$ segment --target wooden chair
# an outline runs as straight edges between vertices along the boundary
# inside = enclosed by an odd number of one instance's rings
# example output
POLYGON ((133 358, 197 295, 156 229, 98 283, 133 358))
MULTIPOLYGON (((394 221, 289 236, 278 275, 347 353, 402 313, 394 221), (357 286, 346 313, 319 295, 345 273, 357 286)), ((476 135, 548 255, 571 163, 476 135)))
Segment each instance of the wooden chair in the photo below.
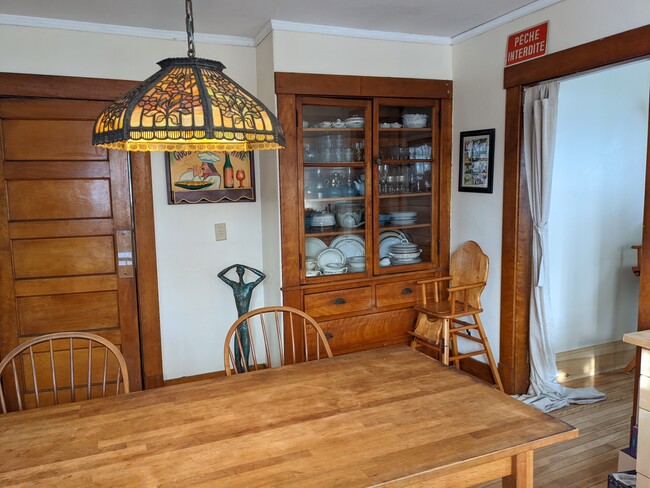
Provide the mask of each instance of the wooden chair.
POLYGON ((294 308, 283 306, 271 306, 257 309, 242 315, 230 328, 226 335, 224 347, 224 363, 226 374, 230 375, 287 364, 288 359, 289 364, 321 358, 321 354, 331 358, 332 353, 324 333, 316 321, 307 314, 294 308), (281 333, 284 323, 284 339, 281 333))
POLYGON ((7 404, 5 394, 9 395, 9 389, 13 382, 18 410, 54 404, 73 402, 98 396, 105 397, 112 389, 116 395, 120 393, 120 385, 123 393, 129 393, 129 381, 126 363, 120 351, 113 343, 98 335, 82 332, 58 332, 34 338, 14 348, 0 363, 0 378, 4 382, 0 390, 0 402, 3 413, 7 413, 7 404))
POLYGON ((473 241, 467 241, 451 255, 450 276, 419 281, 421 292, 421 303, 416 306, 418 317, 415 331, 410 333, 413 337, 411 347, 423 346, 438 351, 442 364, 449 365, 451 361, 460 370, 460 360, 474 356, 486 355, 496 386, 503 392, 503 387, 493 355, 479 315, 483 311, 480 300, 488 276, 489 258, 482 251, 479 245, 473 241), (480 344, 480 349, 460 354, 458 347, 458 337, 480 344), (471 334, 472 329, 478 331, 478 337, 471 334), (443 284, 448 286, 445 293, 443 284))

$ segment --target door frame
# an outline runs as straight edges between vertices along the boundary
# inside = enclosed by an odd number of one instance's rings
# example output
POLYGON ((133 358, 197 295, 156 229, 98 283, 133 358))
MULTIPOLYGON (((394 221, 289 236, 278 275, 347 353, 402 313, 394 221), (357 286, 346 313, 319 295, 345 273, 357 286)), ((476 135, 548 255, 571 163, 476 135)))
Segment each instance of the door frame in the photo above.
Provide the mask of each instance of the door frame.
MULTIPOLYGON (((163 377, 156 255, 151 169, 149 153, 133 152, 130 156, 133 218, 134 222, 135 247, 137 259, 136 275, 137 283, 146 283, 148 286, 137 286, 139 328, 143 385, 147 389, 163 386, 163 377)), ((48 98, 102 101, 110 102, 116 99, 135 86, 137 81, 102 79, 90 78, 9 73, 0 73, 0 97, 48 98)), ((92 134, 88 134, 89 141, 92 134)))
MULTIPOLYGON (((503 69, 506 92, 506 104, 504 162, 501 305, 499 367, 504 386, 508 393, 525 393, 529 383, 529 301, 530 293, 533 226, 529 206, 524 163, 520 156, 523 127, 522 111, 524 87, 546 81, 635 60, 650 57, 650 24, 503 69)), ((642 273, 640 279, 640 290, 638 330, 650 329, 650 275, 642 273)), ((650 246, 650 144, 646 170, 646 187, 644 205, 643 245, 650 246)), ((642 253, 641 269, 650 269, 650 253, 642 253)))

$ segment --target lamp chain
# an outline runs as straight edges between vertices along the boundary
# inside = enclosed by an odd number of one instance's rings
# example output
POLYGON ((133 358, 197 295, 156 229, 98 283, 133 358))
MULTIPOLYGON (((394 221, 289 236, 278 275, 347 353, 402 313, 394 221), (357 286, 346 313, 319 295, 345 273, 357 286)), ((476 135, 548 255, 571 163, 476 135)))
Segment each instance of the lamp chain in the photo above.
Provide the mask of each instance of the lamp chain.
POLYGON ((186 29, 187 33, 188 53, 187 53, 189 58, 195 58, 194 35, 193 17, 192 4, 192 0, 186 0, 185 4, 186 6, 186 29))

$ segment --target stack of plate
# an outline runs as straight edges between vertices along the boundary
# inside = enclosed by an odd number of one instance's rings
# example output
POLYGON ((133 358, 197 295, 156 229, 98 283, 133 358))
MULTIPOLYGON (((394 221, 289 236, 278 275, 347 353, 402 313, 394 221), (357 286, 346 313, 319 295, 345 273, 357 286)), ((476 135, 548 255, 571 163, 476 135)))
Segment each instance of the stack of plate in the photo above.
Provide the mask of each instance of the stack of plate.
POLYGON ((390 219, 391 225, 397 226, 415 224, 417 217, 417 211, 399 211, 397 212, 390 212, 390 219))
POLYGON ((314 212, 311 217, 311 227, 321 228, 327 227, 331 227, 335 225, 335 217, 332 213, 326 212, 314 212))
POLYGON ((400 243, 392 244, 389 249, 389 253, 391 264, 395 265, 410 264, 421 262, 420 254, 422 253, 422 249, 414 243, 411 243, 404 239, 400 243))
POLYGON ((329 263, 324 266, 323 270, 323 274, 326 275, 343 274, 347 272, 347 266, 343 263, 329 263))

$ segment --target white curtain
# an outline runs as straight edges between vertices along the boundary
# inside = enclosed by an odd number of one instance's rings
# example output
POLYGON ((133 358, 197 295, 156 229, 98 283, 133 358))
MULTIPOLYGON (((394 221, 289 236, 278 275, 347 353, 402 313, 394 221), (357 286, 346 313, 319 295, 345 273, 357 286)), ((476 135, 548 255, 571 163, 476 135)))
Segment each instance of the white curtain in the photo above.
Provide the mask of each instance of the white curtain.
POLYGON ((525 163, 529 195, 529 200, 534 228, 532 243, 532 285, 530 305, 530 387, 527 395, 523 395, 518 398, 547 413, 572 403, 584 404, 597 402, 604 399, 605 395, 593 388, 584 388, 574 389, 561 386, 557 380, 557 371, 555 353, 549 339, 549 329, 552 325, 552 311, 549 291, 548 248, 548 220, 549 216, 558 102, 559 82, 553 81, 525 89, 524 93, 523 136, 522 156, 525 163))

